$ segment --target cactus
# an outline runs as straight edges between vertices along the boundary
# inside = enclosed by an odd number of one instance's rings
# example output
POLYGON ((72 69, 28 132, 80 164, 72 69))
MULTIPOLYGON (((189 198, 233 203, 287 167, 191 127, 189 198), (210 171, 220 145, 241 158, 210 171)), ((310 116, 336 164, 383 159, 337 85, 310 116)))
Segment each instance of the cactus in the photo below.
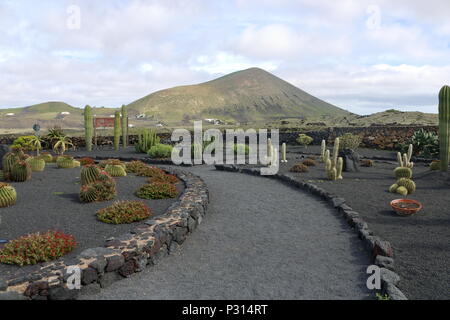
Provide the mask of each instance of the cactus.
POLYGON ((92 147, 93 129, 93 123, 92 108, 88 105, 86 105, 84 111, 85 131, 86 150, 88 151, 92 151, 92 147))
POLYGON ((322 140, 321 145, 321 161, 324 162, 325 162, 326 145, 326 141, 324 140, 322 140))
POLYGON ((396 189, 396 193, 400 194, 404 196, 408 195, 408 191, 407 188, 403 187, 404 186, 400 186, 396 189))
POLYGON ((150 148, 155 145, 159 143, 160 141, 159 137, 157 135, 155 130, 147 129, 143 130, 142 130, 138 136, 138 141, 136 145, 135 146, 137 152, 147 153, 150 148))
POLYGON ((412 177, 412 171, 410 168, 406 167, 397 167, 394 171, 395 178, 397 179, 404 178, 411 179, 412 177))
POLYGON ((394 184, 390 186, 389 191, 391 193, 395 193, 397 190, 399 186, 397 185, 399 184, 394 184))
POLYGON ((440 90, 439 95, 439 135, 440 153, 441 167, 441 171, 447 171, 448 169, 450 159, 450 95, 450 87, 446 85, 440 90))
POLYGON ((97 193, 96 189, 93 184, 89 184, 81 187, 79 197, 80 197, 80 201, 90 203, 88 202, 92 202, 96 201, 97 197, 97 193))
POLYGON ((125 170, 123 166, 119 165, 112 165, 108 164, 105 168, 105 171, 113 177, 122 177, 127 175, 125 170))
POLYGON ((73 168, 74 166, 74 158, 70 156, 59 156, 56 161, 57 167, 60 168, 73 168))
POLYGON ((407 190, 409 195, 415 192, 416 188, 416 184, 410 179, 404 178, 400 178, 397 182, 398 186, 401 187, 405 187, 407 190))
POLYGON ((11 171, 11 180, 15 182, 24 182, 30 179, 31 177, 31 167, 26 161, 22 160, 15 163, 11 171))
POLYGON ((73 166, 71 167, 75 168, 76 167, 80 167, 81 165, 80 161, 74 160, 73 161, 73 166))
POLYGON ((127 107, 124 105, 123 104, 121 109, 122 117, 122 141, 124 149, 126 146, 127 148, 128 138, 128 124, 127 122, 128 118, 127 107))
POLYGON ((339 138, 335 138, 335 143, 333 149, 333 156, 331 160, 330 158, 330 154, 329 150, 326 150, 325 155, 325 167, 328 179, 330 180, 334 180, 343 179, 342 174, 343 163, 343 159, 340 157, 338 157, 339 149, 339 138))
POLYGON ((407 153, 402 155, 399 151, 397 154, 397 158, 399 166, 400 167, 406 167, 412 169, 415 163, 411 162, 411 158, 413 153, 413 147, 411 143, 408 148, 408 152, 407 153))
POLYGON ((82 185, 86 185, 91 183, 99 179, 100 174, 101 170, 95 165, 87 165, 82 168, 81 173, 81 183, 82 185))
POLYGON ((117 193, 116 190, 116 184, 114 180, 105 172, 100 172, 98 179, 86 185, 82 185, 80 189, 79 197, 82 202, 107 201, 113 199, 117 193))
POLYGON ((39 158, 43 159, 46 163, 50 163, 53 162, 53 157, 50 153, 46 152, 45 153, 41 153, 39 157, 39 158))
POLYGON ((30 166, 32 171, 34 172, 39 171, 43 171, 45 167, 46 163, 43 159, 38 156, 37 157, 27 158, 29 159, 25 160, 30 166))
POLYGON ((282 158, 281 162, 285 163, 286 161, 287 163, 286 154, 286 143, 283 143, 281 148, 282 154, 282 158))
POLYGON ((11 172, 14 165, 16 163, 20 160, 16 153, 11 152, 7 152, 3 157, 2 162, 4 178, 7 181, 11 179, 11 172))
POLYGON ((119 150, 120 144, 120 135, 121 131, 120 124, 120 111, 116 111, 115 113, 114 128, 114 148, 116 151, 119 150))
POLYGON ((0 181, 4 180, 4 174, 3 170, 0 170, 0 181))
POLYGON ((15 204, 16 203, 17 195, 16 190, 10 184, 6 183, 1 183, 0 181, 0 207, 7 207, 15 204))

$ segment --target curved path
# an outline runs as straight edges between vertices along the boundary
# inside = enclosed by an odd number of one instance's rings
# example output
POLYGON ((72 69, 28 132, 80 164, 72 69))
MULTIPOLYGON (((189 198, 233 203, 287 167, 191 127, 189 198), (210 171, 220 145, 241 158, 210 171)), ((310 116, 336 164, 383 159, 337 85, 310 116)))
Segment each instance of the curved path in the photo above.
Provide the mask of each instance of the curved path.
POLYGON ((212 167, 201 166, 185 169, 203 177, 210 190, 210 205, 207 215, 201 224, 176 253, 165 258, 158 264, 128 278, 114 283, 97 294, 81 297, 81 299, 365 299, 374 297, 365 286, 365 269, 370 262, 357 237, 329 206, 310 195, 271 179, 229 172, 217 171, 212 167))

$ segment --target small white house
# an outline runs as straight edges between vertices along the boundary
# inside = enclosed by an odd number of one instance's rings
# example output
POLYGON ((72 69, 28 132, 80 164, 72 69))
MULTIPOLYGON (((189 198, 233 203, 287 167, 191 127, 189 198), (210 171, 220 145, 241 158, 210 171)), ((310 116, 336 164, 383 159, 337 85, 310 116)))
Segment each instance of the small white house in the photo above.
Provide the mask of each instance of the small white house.
POLYGON ((70 115, 70 112, 62 112, 59 114, 64 115, 70 115))
POLYGON ((136 115, 136 118, 139 119, 146 118, 146 115, 147 114, 144 113, 136 115))
POLYGON ((135 126, 133 124, 129 124, 128 126, 129 128, 133 128, 135 126))
POLYGON ((15 113, 7 113, 4 115, 9 116, 15 116, 15 113))

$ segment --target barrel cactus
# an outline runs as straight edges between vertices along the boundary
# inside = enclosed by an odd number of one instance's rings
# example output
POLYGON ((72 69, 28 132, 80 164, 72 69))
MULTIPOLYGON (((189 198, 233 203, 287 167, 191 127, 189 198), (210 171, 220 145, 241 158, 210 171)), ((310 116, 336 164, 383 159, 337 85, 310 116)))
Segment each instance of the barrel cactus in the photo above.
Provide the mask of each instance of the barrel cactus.
POLYGON ((122 177, 127 175, 126 171, 122 165, 112 165, 108 164, 107 166, 106 164, 105 170, 107 173, 114 177, 122 177))
POLYGON ((95 165, 85 165, 81 170, 81 183, 82 185, 86 185, 95 181, 98 180, 101 171, 100 168, 95 165))
POLYGON ((97 191, 93 184, 88 184, 90 185, 85 185, 81 187, 79 197, 80 195, 80 201, 85 202, 87 203, 96 201, 97 197, 97 191))
POLYGON ((24 182, 30 179, 31 177, 31 168, 29 164, 25 161, 22 160, 15 163, 11 171, 11 180, 15 182, 24 182))
POLYGON ((414 193, 416 189, 416 185, 413 180, 405 178, 400 178, 397 182, 398 186, 400 187, 404 187, 407 189, 408 193, 409 194, 410 194, 414 193))
POLYGON ((50 163, 53 162, 53 157, 50 153, 46 152, 45 153, 41 153, 39 157, 45 161, 46 163, 50 163))
POLYGON ((406 187, 400 186, 396 189, 396 193, 397 193, 404 196, 408 195, 408 191, 406 187))
POLYGON ((29 158, 25 161, 30 165, 32 171, 35 172, 43 171, 45 168, 46 163, 43 159, 38 156, 36 157, 29 158))
POLYGON ((3 157, 2 162, 4 177, 5 180, 10 180, 11 178, 11 172, 14 165, 20 160, 17 154, 13 152, 7 152, 3 157))
POLYGON ((0 170, 0 181, 6 180, 4 178, 4 174, 3 170, 0 170))
POLYGON ((103 171, 99 173, 98 179, 88 184, 84 185, 80 189, 80 194, 79 194, 81 202, 107 201, 113 199, 117 193, 116 190, 116 184, 113 178, 103 171))
POLYGON ((450 159, 450 87, 446 85, 440 90, 439 95, 439 133, 440 153, 441 167, 441 171, 447 171, 448 169, 450 159))
POLYGON ((390 186, 389 191, 391 193, 395 193, 397 190, 399 186, 398 184, 394 184, 390 186))
POLYGON ((397 179, 404 178, 411 179, 412 177, 412 171, 410 168, 406 167, 398 167, 394 170, 394 174, 396 178, 397 179))
POLYGON ((59 156, 56 161, 57 167, 60 168, 73 168, 74 166, 74 158, 70 156, 59 156))
POLYGON ((7 207, 15 204, 16 202, 17 197, 16 190, 9 184, 0 182, 0 207, 7 207))

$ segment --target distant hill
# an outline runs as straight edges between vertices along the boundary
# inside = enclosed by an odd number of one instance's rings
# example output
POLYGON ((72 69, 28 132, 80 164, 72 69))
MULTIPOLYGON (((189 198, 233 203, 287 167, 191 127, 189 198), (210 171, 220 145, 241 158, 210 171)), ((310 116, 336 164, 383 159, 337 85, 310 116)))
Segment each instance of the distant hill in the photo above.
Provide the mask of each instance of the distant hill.
POLYGON ((341 126, 355 126, 364 127, 372 125, 421 125, 438 125, 438 115, 436 114, 417 112, 406 112, 392 109, 364 116, 357 115, 353 115, 335 118, 330 121, 330 125, 341 126))
POLYGON ((131 103, 130 107, 142 113, 148 114, 164 121, 180 121, 184 118, 192 119, 215 118, 227 120, 251 122, 258 121, 265 121, 290 117, 311 117, 327 115, 332 117, 350 115, 351 113, 328 103, 313 96, 268 72, 258 68, 251 68, 246 70, 235 72, 211 81, 195 85, 181 86, 155 92, 131 103))

